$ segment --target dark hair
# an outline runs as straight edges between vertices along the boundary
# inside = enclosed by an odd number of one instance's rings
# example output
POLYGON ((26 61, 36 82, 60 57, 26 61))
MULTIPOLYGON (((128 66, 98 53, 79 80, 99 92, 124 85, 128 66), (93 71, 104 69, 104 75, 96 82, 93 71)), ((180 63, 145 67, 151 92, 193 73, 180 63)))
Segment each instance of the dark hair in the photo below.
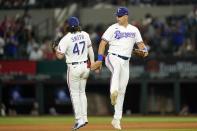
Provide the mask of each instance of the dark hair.
POLYGON ((68 26, 68 31, 72 33, 78 32, 79 31, 80 32, 81 31, 81 27, 79 26, 72 27, 68 26))

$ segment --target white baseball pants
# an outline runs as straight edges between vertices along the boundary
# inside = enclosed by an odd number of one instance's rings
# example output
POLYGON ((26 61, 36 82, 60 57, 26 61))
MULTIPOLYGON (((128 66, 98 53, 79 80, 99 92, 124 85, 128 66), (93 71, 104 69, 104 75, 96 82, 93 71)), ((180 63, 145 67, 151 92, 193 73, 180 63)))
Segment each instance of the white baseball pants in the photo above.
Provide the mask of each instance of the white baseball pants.
POLYGON ((114 119, 116 119, 120 120, 122 117, 123 109, 123 105, 125 94, 125 93, 129 78, 129 60, 124 60, 121 58, 117 56, 110 54, 108 54, 106 58, 105 63, 109 70, 110 70, 112 74, 111 73, 110 89, 110 93, 115 92, 113 91, 118 91, 118 95, 117 99, 116 104, 114 107, 115 112, 114 115, 114 119))
POLYGON ((87 68, 87 63, 82 63, 74 65, 70 64, 66 64, 68 65, 67 74, 67 82, 70 93, 72 103, 75 117, 76 120, 81 119, 83 119, 85 123, 87 120, 88 122, 87 117, 87 102, 86 91, 85 93, 87 79, 89 75, 90 70, 91 69, 87 68))

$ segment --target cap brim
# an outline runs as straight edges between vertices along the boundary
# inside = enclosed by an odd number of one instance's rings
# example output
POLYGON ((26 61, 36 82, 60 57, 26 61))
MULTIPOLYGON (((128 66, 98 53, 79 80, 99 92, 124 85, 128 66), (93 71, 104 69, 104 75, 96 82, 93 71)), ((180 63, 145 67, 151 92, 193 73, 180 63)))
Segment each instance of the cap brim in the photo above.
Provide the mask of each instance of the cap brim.
POLYGON ((115 16, 120 17, 125 15, 119 15, 116 13, 115 12, 115 16))
POLYGON ((119 15, 116 13, 115 12, 115 16, 120 17, 127 15, 129 14, 125 14, 119 15))

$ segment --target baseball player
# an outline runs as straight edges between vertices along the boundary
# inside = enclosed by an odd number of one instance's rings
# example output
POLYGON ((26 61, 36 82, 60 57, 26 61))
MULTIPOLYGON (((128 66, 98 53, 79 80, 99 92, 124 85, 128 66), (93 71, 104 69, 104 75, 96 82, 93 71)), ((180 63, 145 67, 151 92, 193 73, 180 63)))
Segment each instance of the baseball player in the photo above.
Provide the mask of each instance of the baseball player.
POLYGON ((72 103, 74 111, 76 122, 73 128, 71 129, 76 130, 84 126, 88 123, 87 114, 87 100, 85 90, 87 79, 89 75, 90 70, 91 69, 87 67, 88 54, 89 55, 90 61, 92 64, 94 61, 94 54, 91 41, 89 35, 89 34, 84 31, 81 31, 78 18, 74 17, 70 17, 68 20, 68 25, 69 31, 60 41, 58 45, 59 46, 55 46, 56 56, 59 59, 63 59, 64 57, 66 58, 67 68, 67 82, 70 93, 72 103))
MULTIPOLYGON (((104 33, 101 40, 98 51, 98 59, 91 67, 92 71, 93 70, 101 68, 102 62, 104 58, 103 56, 105 51, 105 47, 107 44, 109 45, 108 54, 105 58, 105 63, 107 67, 111 72, 110 91, 111 104, 114 106, 114 117, 111 123, 114 128, 120 130, 121 130, 121 128, 120 121, 122 117, 123 105, 125 94, 125 93, 129 78, 129 62, 133 49, 135 43, 138 48, 138 49, 140 56, 145 57, 149 54, 148 53, 146 46, 143 42, 141 35, 138 29, 134 26, 128 23, 128 9, 125 7, 121 7, 117 9, 116 16, 117 23, 114 24, 109 27, 104 33)), ((135 50, 135 54, 137 54, 136 52, 135 50)))

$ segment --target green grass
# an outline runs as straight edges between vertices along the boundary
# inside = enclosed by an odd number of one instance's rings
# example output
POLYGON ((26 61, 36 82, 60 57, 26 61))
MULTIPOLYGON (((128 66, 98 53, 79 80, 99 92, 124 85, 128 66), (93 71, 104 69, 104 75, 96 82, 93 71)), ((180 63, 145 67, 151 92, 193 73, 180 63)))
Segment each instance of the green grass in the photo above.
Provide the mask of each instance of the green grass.
POLYGON ((66 117, 68 116, 61 116, 55 117, 57 116, 51 117, 47 116, 46 118, 46 116, 42 117, 44 116, 38 117, 32 117, 21 116, 17 117, 0 117, 0 124, 47 124, 54 123, 52 124, 59 123, 73 123, 74 119, 74 118, 70 116, 66 117))
MULTIPOLYGON (((24 124, 28 125, 45 124, 68 124, 73 125, 74 119, 74 117, 72 116, 50 116, 32 117, 24 116, 20 116, 18 117, 0 117, 0 131, 1 129, 1 125, 20 125, 24 124)), ((168 123, 175 122, 181 123, 183 122, 185 123, 190 122, 197 123, 197 117, 156 117, 138 116, 132 116, 128 117, 123 117, 122 123, 129 123, 135 122, 140 124, 141 123, 155 122, 155 124, 158 122, 170 122, 168 123)), ((146 129, 125 129, 121 131, 197 131, 197 125, 195 128, 187 129, 178 129, 180 128, 174 129, 175 128, 171 129, 155 129, 157 128, 149 129, 150 128, 146 129)), ((110 126, 110 122, 112 118, 112 116, 110 117, 104 117, 100 116, 102 117, 89 117, 90 126, 92 124, 97 124, 101 126, 103 125, 101 124, 109 124, 110 126)), ((106 130, 101 130, 97 129, 92 131, 116 131, 111 129, 106 130)))
MULTIPOLYGON (((20 116, 18 117, 0 117, 0 124, 47 124, 54 123, 52 124, 59 123, 73 123, 74 119, 73 116, 50 116, 32 117, 24 116, 20 116)), ((143 116, 138 117, 134 117, 130 116, 132 117, 123 117, 122 123, 123 122, 197 122, 197 117, 146 117, 148 116, 143 117, 143 116)), ((112 117, 89 117, 89 121, 94 124, 96 123, 100 124, 101 123, 107 123, 111 121, 112 117)))

